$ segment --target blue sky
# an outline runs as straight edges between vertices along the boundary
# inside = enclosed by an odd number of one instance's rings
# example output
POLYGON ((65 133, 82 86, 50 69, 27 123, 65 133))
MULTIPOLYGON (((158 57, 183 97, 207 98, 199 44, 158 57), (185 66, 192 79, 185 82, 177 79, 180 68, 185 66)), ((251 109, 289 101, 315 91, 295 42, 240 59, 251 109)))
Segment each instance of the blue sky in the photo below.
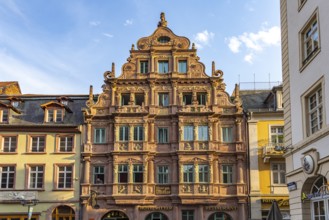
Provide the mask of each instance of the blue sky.
MULTIPOLYGON (((244 82, 255 82, 281 81, 280 17, 279 6, 279 1, 267 0, 156 0, 95 0, 91 1, 83 0, 1 0, 0 5, 0 81, 19 81, 23 94, 83 94, 88 93, 90 84, 94 86, 94 93, 100 93, 103 82, 103 73, 111 68, 111 63, 115 61, 117 77, 121 71, 121 67, 128 57, 131 45, 136 43, 139 38, 151 35, 156 28, 161 12, 165 12, 169 28, 177 35, 187 37, 198 46, 198 55, 206 67, 206 74, 211 75, 211 62, 216 61, 216 69, 224 70, 224 81, 227 86, 227 92, 231 93, 235 83, 244 82)), ((258 88, 269 88, 269 83, 259 84, 258 88)), ((241 84, 242 89, 249 87, 253 84, 241 84)))

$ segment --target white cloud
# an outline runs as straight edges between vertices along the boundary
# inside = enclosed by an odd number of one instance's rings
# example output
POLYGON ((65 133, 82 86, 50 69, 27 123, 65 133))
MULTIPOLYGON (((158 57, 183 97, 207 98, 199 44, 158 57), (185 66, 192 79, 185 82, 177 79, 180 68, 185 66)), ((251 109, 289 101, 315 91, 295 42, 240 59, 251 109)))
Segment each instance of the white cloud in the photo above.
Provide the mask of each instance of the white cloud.
POLYGON ((133 24, 133 20, 129 19, 127 19, 124 24, 124 26, 132 25, 133 24))
POLYGON ((113 37, 113 35, 109 33, 103 33, 104 36, 111 38, 113 37))
POLYGON ((202 49, 204 45, 209 45, 210 41, 213 39, 215 34, 211 32, 208 32, 208 30, 204 30, 204 31, 197 33, 194 39, 195 39, 196 43, 196 47, 200 49, 201 47, 202 49))
POLYGON ((252 61, 256 53, 260 53, 262 51, 267 47, 274 46, 279 46, 281 38, 280 33, 280 29, 278 26, 274 26, 270 28, 264 28, 256 33, 248 32, 243 33, 242 35, 230 37, 227 41, 228 41, 228 46, 230 50, 234 53, 239 53, 241 50, 242 45, 246 49, 247 55, 245 55, 244 60, 247 62, 252 63, 252 61))
POLYGON ((101 22, 97 21, 90 21, 89 24, 91 26, 99 26, 101 22))

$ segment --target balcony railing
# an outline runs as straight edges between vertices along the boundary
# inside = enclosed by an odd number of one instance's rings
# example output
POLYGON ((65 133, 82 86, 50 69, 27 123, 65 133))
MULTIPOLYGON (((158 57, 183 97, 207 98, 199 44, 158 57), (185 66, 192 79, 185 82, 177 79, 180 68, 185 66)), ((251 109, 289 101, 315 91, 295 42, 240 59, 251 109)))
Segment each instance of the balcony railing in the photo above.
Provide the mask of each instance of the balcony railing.
POLYGON ((179 144, 179 150, 182 151, 198 151, 209 150, 209 142, 207 141, 181 141, 179 144))
POLYGON ((268 163, 271 158, 283 158, 282 155, 284 154, 284 150, 283 143, 270 143, 264 146, 263 147, 262 157, 263 157, 265 164, 267 161, 268 163))

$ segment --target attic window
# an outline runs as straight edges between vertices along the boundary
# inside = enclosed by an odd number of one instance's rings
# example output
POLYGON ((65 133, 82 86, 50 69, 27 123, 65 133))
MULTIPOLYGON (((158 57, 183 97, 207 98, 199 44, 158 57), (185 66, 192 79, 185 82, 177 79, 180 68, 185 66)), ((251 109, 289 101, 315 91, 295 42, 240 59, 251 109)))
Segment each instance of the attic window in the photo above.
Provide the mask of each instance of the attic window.
POLYGON ((167 36, 162 36, 158 38, 158 42, 161 43, 168 43, 170 40, 171 39, 167 36))

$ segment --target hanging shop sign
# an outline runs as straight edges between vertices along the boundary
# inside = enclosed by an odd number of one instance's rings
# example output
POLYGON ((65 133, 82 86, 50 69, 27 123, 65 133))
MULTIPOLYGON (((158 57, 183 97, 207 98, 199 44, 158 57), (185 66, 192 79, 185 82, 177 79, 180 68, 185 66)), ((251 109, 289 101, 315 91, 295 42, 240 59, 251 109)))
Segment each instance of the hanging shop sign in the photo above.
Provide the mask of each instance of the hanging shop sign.
POLYGON ((310 174, 314 171, 315 165, 315 163, 313 157, 310 155, 306 155, 302 160, 302 164, 304 172, 308 174, 310 174))

